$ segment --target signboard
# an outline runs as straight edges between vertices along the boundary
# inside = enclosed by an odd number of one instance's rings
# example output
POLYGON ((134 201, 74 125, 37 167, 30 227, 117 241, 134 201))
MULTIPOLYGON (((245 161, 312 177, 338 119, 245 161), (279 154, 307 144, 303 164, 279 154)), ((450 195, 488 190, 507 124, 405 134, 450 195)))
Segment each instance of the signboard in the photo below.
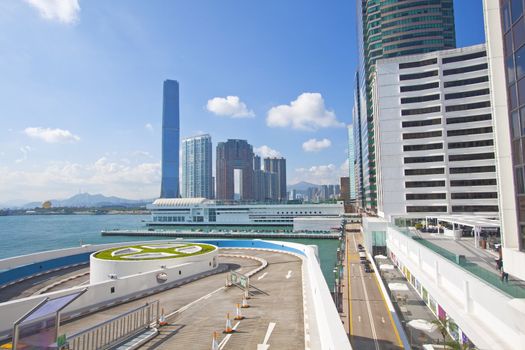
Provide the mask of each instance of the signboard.
POLYGON ((249 277, 246 276, 242 274, 238 273, 234 271, 230 271, 230 280, 233 285, 236 285, 244 289, 249 289, 249 277))
POLYGON ((63 335, 59 335, 56 340, 57 347, 60 348, 66 345, 66 334, 61 334, 63 335))

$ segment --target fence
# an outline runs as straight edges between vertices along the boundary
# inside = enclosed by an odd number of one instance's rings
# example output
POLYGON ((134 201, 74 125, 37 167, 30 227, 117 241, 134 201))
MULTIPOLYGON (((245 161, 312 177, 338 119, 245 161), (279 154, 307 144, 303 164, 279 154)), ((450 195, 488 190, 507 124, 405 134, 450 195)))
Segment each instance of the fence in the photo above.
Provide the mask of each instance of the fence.
POLYGON ((71 350, 108 349, 146 330, 156 323, 159 317, 159 301, 157 300, 131 310, 121 315, 78 333, 68 336, 67 341, 71 350))

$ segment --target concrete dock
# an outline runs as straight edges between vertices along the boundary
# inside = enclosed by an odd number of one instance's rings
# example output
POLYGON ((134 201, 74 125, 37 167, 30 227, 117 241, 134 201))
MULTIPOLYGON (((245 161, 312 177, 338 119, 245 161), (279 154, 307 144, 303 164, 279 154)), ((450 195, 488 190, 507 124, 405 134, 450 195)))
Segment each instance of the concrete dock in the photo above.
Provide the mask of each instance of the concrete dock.
POLYGON ((338 239, 340 234, 336 232, 328 233, 274 232, 249 232, 245 231, 241 232, 234 232, 230 231, 224 232, 214 232, 210 231, 206 232, 183 231, 173 230, 156 230, 152 231, 146 230, 101 230, 101 236, 121 236, 144 237, 170 237, 193 238, 214 238, 237 239, 263 238, 278 239, 288 239, 292 238, 299 239, 338 239))

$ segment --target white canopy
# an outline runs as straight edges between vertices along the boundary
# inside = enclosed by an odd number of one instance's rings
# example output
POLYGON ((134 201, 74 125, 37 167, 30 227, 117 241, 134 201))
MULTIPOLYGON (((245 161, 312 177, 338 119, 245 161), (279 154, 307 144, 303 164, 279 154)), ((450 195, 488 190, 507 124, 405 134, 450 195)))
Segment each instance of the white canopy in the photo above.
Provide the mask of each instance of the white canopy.
POLYGON ((388 285, 390 290, 393 291, 408 291, 409 289, 407 285, 403 283, 389 283, 388 285))
POLYGON ((375 258, 378 259, 387 259, 387 256, 381 255, 375 255, 375 258))
POLYGON ((407 324, 411 327, 415 329, 430 333, 434 332, 437 328, 437 325, 434 324, 428 321, 421 319, 414 319, 416 320, 409 321, 407 324))
POLYGON ((381 264, 379 268, 381 269, 379 270, 393 270, 394 268, 394 266, 390 264, 381 264))

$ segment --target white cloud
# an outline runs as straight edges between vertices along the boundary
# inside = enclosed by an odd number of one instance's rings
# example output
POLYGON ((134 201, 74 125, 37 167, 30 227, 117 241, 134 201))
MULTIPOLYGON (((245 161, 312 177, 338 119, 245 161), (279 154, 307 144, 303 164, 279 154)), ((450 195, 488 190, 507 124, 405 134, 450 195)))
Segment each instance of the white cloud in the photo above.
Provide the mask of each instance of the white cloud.
POLYGON ((262 146, 254 148, 254 152, 263 158, 272 158, 281 157, 281 153, 277 150, 273 149, 266 145, 262 145, 262 146))
POLYGON ((316 130, 321 128, 334 127, 343 127, 345 124, 338 121, 334 112, 326 109, 323 97, 320 93, 303 93, 295 100, 288 105, 281 105, 271 108, 268 112, 266 121, 268 126, 273 127, 290 127, 301 130, 316 130))
POLYGON ((314 138, 310 139, 302 144, 302 147, 304 151, 309 152, 316 152, 329 147, 331 146, 331 142, 329 139, 325 138, 321 140, 318 140, 314 138))
POLYGON ((220 116, 226 116, 234 118, 247 118, 254 117, 255 113, 251 110, 249 110, 246 104, 242 102, 238 96, 227 96, 226 98, 220 97, 216 97, 207 101, 206 107, 208 111, 220 116))
POLYGON ((29 127, 24 130, 25 134, 30 137, 42 140, 48 143, 74 142, 79 141, 80 137, 72 133, 68 130, 61 129, 57 128, 56 129, 37 127, 29 127))
POLYGON ((20 148, 20 152, 22 153, 22 157, 18 159, 15 160, 16 163, 20 163, 26 160, 27 160, 28 153, 31 151, 31 147, 27 145, 20 148))
POLYGON ((149 131, 152 132, 154 131, 153 125, 150 123, 146 123, 144 127, 149 131))
POLYGON ((290 182, 292 184, 304 181, 316 184, 340 184, 340 177, 348 176, 348 162, 346 159, 339 167, 331 163, 326 165, 320 165, 312 166, 308 168, 299 168, 295 169, 292 179, 290 182))
POLYGON ((77 0, 25 0, 25 2, 35 8, 39 13, 42 18, 53 21, 55 20, 64 23, 68 24, 75 23, 78 19, 80 10, 79 1, 77 0))
POLYGON ((77 192, 79 188, 90 193, 102 193, 106 195, 114 195, 132 199, 155 198, 160 190, 161 168, 160 162, 146 162, 118 160, 112 160, 107 157, 102 157, 94 162, 84 164, 69 162, 50 162, 43 167, 20 170, 0 165, 0 198, 7 199, 15 199, 26 198, 31 200, 44 200, 52 198, 63 198, 68 197, 77 192))

